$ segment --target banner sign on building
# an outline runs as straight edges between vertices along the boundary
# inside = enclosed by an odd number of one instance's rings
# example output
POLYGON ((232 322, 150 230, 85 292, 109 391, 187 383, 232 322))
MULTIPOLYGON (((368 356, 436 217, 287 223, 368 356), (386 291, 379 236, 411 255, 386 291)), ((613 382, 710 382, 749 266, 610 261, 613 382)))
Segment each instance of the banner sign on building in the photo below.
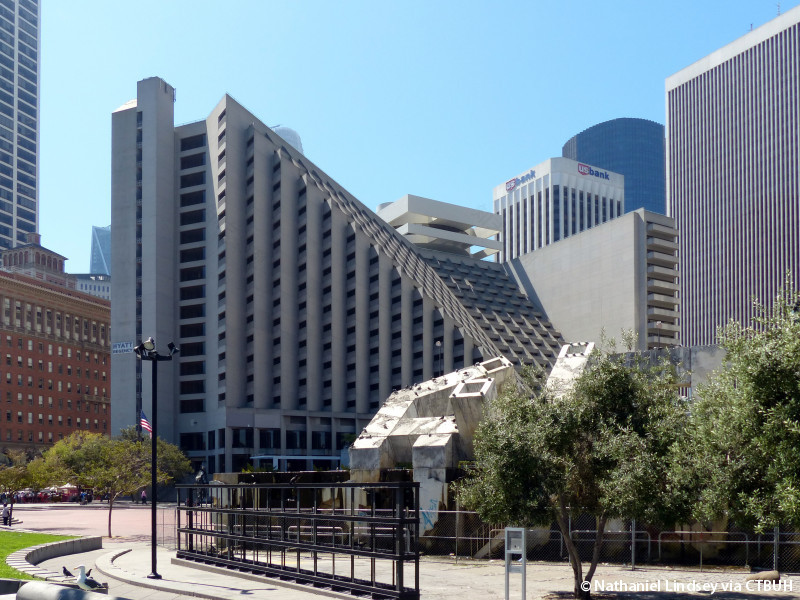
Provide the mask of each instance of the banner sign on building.
POLYGON ((133 353, 134 349, 134 343, 129 341, 124 342, 120 342, 112 343, 112 355, 129 353, 133 353))

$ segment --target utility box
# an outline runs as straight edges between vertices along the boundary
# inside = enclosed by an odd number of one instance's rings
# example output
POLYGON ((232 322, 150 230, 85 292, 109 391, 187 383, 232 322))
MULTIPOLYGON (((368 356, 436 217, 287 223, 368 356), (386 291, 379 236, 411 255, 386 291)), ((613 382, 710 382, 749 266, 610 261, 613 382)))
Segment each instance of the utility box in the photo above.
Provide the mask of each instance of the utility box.
POLYGON ((522 600, 526 599, 526 569, 527 529, 507 527, 505 530, 505 600, 510 600, 509 593, 509 579, 511 573, 521 573, 522 581, 522 600))

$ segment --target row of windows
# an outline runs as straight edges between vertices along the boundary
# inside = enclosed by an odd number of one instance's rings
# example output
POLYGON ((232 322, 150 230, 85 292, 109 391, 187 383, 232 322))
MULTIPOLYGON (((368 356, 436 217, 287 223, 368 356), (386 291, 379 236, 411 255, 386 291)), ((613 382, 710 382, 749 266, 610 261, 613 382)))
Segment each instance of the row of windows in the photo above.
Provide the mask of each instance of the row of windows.
MULTIPOLYGON (((65 351, 64 346, 48 343, 46 346, 47 355, 51 356, 55 355, 60 356, 66 355, 67 358, 72 358, 74 353, 77 360, 85 360, 86 363, 94 361, 94 364, 107 364, 107 356, 101 353, 77 350, 73 353, 72 347, 67 347, 65 351)), ((11 348, 15 346, 20 349, 27 347, 28 351, 32 351, 37 350, 40 354, 45 352, 45 346, 44 342, 36 342, 32 339, 27 339, 27 344, 24 337, 14 337, 8 334, 6 337, 6 346, 11 348)))
MULTIPOLYGON (((40 333, 51 334, 68 339, 96 343, 102 346, 106 346, 111 342, 108 338, 109 330, 107 324, 79 316, 72 315, 6 297, 3 300, 2 322, 6 327, 13 326, 40 333)), ((72 348, 68 348, 68 352, 72 352, 72 348)))
MULTIPOLYGON (((58 414, 55 422, 52 414, 47 414, 47 425, 52 426, 57 422, 58 426, 64 426, 64 417, 58 414)), ((91 422, 89 418, 82 419, 81 417, 77 417, 75 421, 77 427, 81 427, 82 422, 88 428, 91 422)), ((22 410, 16 413, 16 422, 20 424, 24 423, 24 418, 22 410)), ((27 416, 27 424, 34 424, 34 414, 28 411, 27 416)), ((13 422, 14 418, 11 411, 6 411, 6 422, 13 422)), ((45 422, 43 413, 38 413, 38 424, 42 426, 45 422)), ((66 426, 72 427, 72 417, 66 417, 66 426)), ((97 418, 93 420, 95 430, 99 428, 100 422, 97 418)), ((106 420, 102 421, 103 431, 106 427, 106 420)))
MULTIPOLYGON (((87 400, 82 401, 78 399, 75 404, 77 412, 93 412, 96 414, 107 414, 109 406, 107 402, 95 402, 87 400)), ((13 404, 13 393, 10 391, 6 391, 6 404, 13 404)), ((25 404, 23 393, 19 392, 17 395, 17 402, 20 406, 25 404)), ((34 394, 27 394, 27 404, 34 407, 34 394)), ((57 405, 60 410, 63 410, 65 406, 64 398, 57 398, 57 405)), ((48 408, 54 408, 54 400, 52 396, 47 396, 47 403, 48 408)), ((73 402, 71 398, 66 398, 66 410, 72 410, 73 402)), ((38 395, 38 406, 43 407, 45 403, 43 395, 38 395)))
MULTIPOLYGON (((71 393, 73 390, 73 381, 68 381, 56 380, 55 382, 51 379, 38 378, 36 385, 37 389, 71 393)), ((98 397, 101 392, 103 397, 106 397, 106 388, 100 388, 86 384, 75 383, 75 394, 91 394, 98 397)), ((21 387, 25 385, 26 380, 22 374, 17 374, 16 380, 17 386, 21 387)), ((13 385, 14 378, 12 373, 8 372, 5 379, 6 385, 13 385)), ((27 387, 35 387, 35 382, 33 376, 27 376, 27 387)))
MULTIPOLYGON (((73 373, 73 368, 71 364, 67 364, 65 369, 63 363, 59 362, 55 364, 55 372, 63 375, 66 370, 66 374, 71 376, 73 373)), ((44 372, 46 367, 48 373, 54 373, 54 364, 51 360, 46 363, 42 360, 38 360, 38 371, 44 372)), ((94 379, 99 380, 106 381, 106 372, 94 369, 94 379)), ((22 355, 17 355, 16 362, 18 367, 24 367, 24 361, 22 355)), ((27 357, 27 367, 30 369, 35 369, 33 357, 27 357)), ((11 354, 6 354, 6 366, 12 366, 14 361, 11 354)), ((90 380, 92 372, 89 368, 85 368, 85 377, 90 380)), ((81 367, 77 367, 75 371, 76 376, 81 377, 83 372, 81 367)))

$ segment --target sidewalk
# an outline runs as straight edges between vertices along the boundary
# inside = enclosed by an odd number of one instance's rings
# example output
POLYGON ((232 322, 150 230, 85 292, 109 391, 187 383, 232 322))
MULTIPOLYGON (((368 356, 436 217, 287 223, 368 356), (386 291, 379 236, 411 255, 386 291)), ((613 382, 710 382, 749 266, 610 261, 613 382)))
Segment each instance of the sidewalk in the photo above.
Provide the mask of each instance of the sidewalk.
MULTIPOLYGON (((178 600, 192 597, 227 600, 249 596, 254 599, 287 600, 320 600, 319 592, 306 588, 294 589, 268 578, 248 579, 228 573, 209 572, 198 568, 172 564, 175 552, 160 547, 157 552, 157 568, 162 580, 147 579, 151 571, 151 548, 149 539, 142 531, 147 529, 149 512, 131 507, 114 516, 114 531, 126 532, 126 537, 103 539, 104 549, 44 561, 41 566, 60 573, 62 565, 71 570, 80 564, 93 569, 92 574, 98 581, 109 583, 109 594, 136 600, 178 600)), ((782 589, 771 591, 745 588, 745 572, 728 570, 706 571, 653 568, 631 570, 627 567, 600 565, 594 579, 592 593, 605 598, 634 598, 638 600, 671 600, 675 598, 710 597, 714 600, 742 600, 760 598, 774 598, 782 600, 800 600, 800 577, 784 578, 782 589)), ((505 579, 503 560, 479 561, 446 557, 424 557, 420 564, 420 587, 422 600, 503 600, 505 579)), ((96 535, 105 526, 107 513, 97 507, 62 507, 57 510, 45 509, 19 510, 23 528, 54 533, 81 531, 83 535, 96 535)), ((553 598, 568 600, 572 594, 572 573, 568 564, 527 563, 527 599, 553 598)), ((510 599, 521 599, 521 573, 511 574, 510 599)))
MULTIPOLYGON (((289 588, 266 578, 254 581, 232 575, 207 572, 200 569, 170 564, 175 552, 159 548, 157 557, 160 580, 146 579, 151 569, 151 553, 149 544, 141 542, 130 544, 111 542, 101 551, 46 561, 44 565, 52 570, 84 564, 88 567, 94 563, 93 577, 109 582, 109 594, 137 600, 177 600, 189 597, 228 600, 245 596, 275 600, 320 600, 320 592, 289 588)), ((635 598, 639 600, 671 600, 677 598, 712 598, 716 600, 741 600, 771 598, 786 600, 800 599, 800 578, 785 578, 780 589, 769 591, 746 588, 744 572, 714 571, 689 571, 665 569, 639 569, 632 571, 625 567, 604 565, 599 567, 592 586, 593 594, 608 598, 635 598)), ((478 561, 437 557, 422 559, 420 567, 421 599, 426 600, 502 600, 504 596, 504 570, 502 561, 478 561)), ((571 598, 572 572, 567 564, 528 563, 526 593, 528 599, 554 598, 567 600, 571 598)), ((511 574, 510 598, 521 599, 521 574, 511 574)))
POLYGON ((157 549, 157 571, 163 578, 159 580, 146 578, 151 572, 151 546, 145 542, 105 541, 103 550, 52 559, 41 564, 47 569, 59 571, 63 565, 73 571, 72 567, 83 564, 88 568, 93 568, 92 577, 109 585, 109 594, 136 600, 176 600, 188 597, 229 600, 247 595, 256 598, 269 598, 275 600, 319 600, 319 595, 274 585, 268 580, 254 581, 230 575, 223 575, 189 567, 171 564, 171 558, 175 556, 175 552, 162 548, 157 549))

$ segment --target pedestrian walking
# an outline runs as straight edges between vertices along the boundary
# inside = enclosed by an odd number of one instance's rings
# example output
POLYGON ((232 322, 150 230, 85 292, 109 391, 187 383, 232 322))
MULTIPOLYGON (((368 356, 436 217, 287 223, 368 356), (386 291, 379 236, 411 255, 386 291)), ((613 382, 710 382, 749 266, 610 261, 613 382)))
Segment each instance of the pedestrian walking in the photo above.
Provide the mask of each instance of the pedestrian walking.
POLYGON ((4 502, 2 511, 3 525, 6 526, 11 526, 11 510, 8 504, 4 502))
POLYGON ((143 505, 147 503, 147 495, 145 490, 143 489, 141 493, 141 502, 143 505))

